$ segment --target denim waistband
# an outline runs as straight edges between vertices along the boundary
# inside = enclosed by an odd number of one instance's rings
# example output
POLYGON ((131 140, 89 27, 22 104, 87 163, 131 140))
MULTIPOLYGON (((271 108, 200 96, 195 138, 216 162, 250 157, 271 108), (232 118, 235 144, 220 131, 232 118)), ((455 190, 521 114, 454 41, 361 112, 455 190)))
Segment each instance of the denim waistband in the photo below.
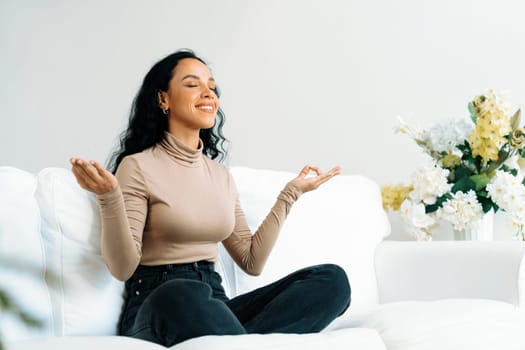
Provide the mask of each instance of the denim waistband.
POLYGON ((207 271, 211 272, 215 271, 214 263, 209 261, 197 261, 197 262, 178 264, 170 264, 149 266, 143 265, 139 265, 136 270, 136 273, 155 273, 159 272, 180 271, 207 271))

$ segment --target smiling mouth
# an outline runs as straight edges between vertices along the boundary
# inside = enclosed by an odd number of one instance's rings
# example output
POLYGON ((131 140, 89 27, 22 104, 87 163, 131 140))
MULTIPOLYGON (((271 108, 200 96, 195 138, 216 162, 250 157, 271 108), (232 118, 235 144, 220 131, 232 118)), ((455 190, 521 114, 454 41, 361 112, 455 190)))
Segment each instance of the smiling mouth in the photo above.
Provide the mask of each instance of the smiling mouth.
POLYGON ((212 112, 214 111, 214 107, 210 105, 197 105, 196 108, 203 111, 208 112, 212 112))

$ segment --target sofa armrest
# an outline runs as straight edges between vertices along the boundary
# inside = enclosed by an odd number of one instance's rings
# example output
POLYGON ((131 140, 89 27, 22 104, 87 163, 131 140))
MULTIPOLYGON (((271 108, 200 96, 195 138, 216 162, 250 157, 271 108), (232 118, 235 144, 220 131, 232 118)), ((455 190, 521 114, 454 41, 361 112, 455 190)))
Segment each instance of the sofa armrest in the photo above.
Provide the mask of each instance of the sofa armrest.
POLYGON ((409 242, 384 241, 377 246, 375 254, 375 267, 380 303, 400 301, 424 301, 451 298, 478 298, 502 301, 518 306, 525 306, 525 243, 516 241, 497 242, 463 241, 409 242))

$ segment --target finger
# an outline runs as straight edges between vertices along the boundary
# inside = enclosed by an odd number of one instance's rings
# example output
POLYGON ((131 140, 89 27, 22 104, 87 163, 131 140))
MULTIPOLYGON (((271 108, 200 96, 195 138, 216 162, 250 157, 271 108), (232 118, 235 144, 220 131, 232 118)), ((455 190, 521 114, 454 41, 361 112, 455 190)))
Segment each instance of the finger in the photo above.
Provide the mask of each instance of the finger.
POLYGON ((341 172, 341 168, 340 166, 336 166, 332 168, 328 173, 335 175, 339 175, 341 172))
POLYGON ((101 177, 105 177, 107 174, 107 170, 98 162, 94 160, 91 160, 90 162, 94 167, 98 173, 101 177))
POLYGON ((82 170, 90 177, 90 179, 96 183, 103 181, 103 180, 94 166, 89 163, 85 161, 80 161, 80 165, 82 170))
POLYGON ((71 170, 75 177, 77 181, 78 182, 83 181, 82 175, 78 173, 78 170, 76 166, 74 165, 72 165, 71 170))
POLYGON ((329 180, 330 179, 339 174, 340 170, 337 167, 330 170, 330 171, 321 175, 316 178, 315 183, 316 188, 318 187, 329 180))
POLYGON ((302 179, 310 172, 310 167, 312 166, 308 165, 305 165, 307 166, 304 166, 297 177, 297 178, 302 179))
POLYGON ((80 159, 75 157, 72 157, 69 159, 71 164, 74 165, 78 164, 78 163, 80 159))
POLYGON ((72 171, 76 178, 81 188, 88 190, 90 189, 88 184, 87 182, 88 180, 85 173, 76 165, 75 164, 72 168, 72 171))
POLYGON ((311 165, 310 170, 315 172, 317 176, 321 175, 322 174, 321 170, 318 167, 312 166, 311 165))
POLYGON ((83 170, 83 159, 73 157, 69 159, 72 165, 72 169, 77 178, 80 177, 84 182, 86 181, 86 177, 88 174, 84 171, 83 170))

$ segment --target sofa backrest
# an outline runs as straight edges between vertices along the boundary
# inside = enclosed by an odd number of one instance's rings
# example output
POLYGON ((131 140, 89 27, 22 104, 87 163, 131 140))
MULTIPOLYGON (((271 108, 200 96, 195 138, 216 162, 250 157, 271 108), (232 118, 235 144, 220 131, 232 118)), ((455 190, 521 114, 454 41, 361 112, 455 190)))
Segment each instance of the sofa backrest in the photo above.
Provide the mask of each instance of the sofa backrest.
MULTIPOLYGON (((50 335, 106 335, 115 334, 122 303, 123 284, 112 277, 102 259, 100 248, 100 217, 95 197, 80 188, 70 170, 58 168, 47 168, 34 175, 14 168, 0 167, 1 205, 7 206, 7 198, 17 198, 23 204, 11 207, 0 216, 0 240, 11 242, 7 245, 0 245, 0 258, 10 262, 9 251, 25 256, 38 272, 30 281, 39 287, 26 289, 28 294, 10 290, 20 296, 20 300, 26 303, 29 311, 39 313, 46 326, 39 332, 50 335), (39 311, 33 304, 38 299, 39 311)), ((347 271, 352 288, 352 313, 365 310, 378 302, 373 260, 375 246, 389 233, 390 226, 381 205, 381 198, 378 186, 367 178, 356 176, 337 176, 317 190, 303 195, 293 207, 262 275, 255 278, 247 275, 237 267, 224 249, 220 247, 220 257, 216 267, 223 278, 226 293, 231 297, 246 292, 273 281, 304 266, 325 263, 337 263, 347 271)), ((296 174, 284 172, 233 167, 231 171, 236 181, 242 205, 249 224, 254 232, 272 207, 279 192, 296 174)), ((11 273, 9 268, 0 270, 1 274, 11 273)), ((18 338, 27 338, 22 331, 18 338)))
POLYGON ((377 246, 375 266, 379 289, 380 304, 403 301, 425 301, 452 298, 471 298, 496 300, 523 307, 525 306, 525 244, 517 241, 444 241, 422 242, 404 242, 386 241, 377 246))

